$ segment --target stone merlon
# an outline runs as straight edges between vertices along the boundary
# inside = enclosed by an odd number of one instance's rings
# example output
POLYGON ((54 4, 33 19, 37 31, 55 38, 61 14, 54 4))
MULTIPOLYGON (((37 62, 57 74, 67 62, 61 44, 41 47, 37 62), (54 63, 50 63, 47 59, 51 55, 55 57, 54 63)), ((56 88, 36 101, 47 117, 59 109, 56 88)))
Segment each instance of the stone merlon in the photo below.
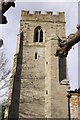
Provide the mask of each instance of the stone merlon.
POLYGON ((34 11, 34 14, 39 15, 41 14, 41 11, 34 11))
POLYGON ((52 11, 45 11, 45 14, 41 14, 41 11, 33 11, 33 14, 29 13, 29 11, 23 10, 21 12, 21 21, 26 21, 24 20, 33 21, 40 21, 47 22, 45 21, 49 22, 53 22, 60 23, 58 22, 63 23, 65 23, 65 12, 57 12, 57 13, 55 16, 52 11))
POLYGON ((46 14, 52 15, 54 13, 51 11, 45 11, 46 14))

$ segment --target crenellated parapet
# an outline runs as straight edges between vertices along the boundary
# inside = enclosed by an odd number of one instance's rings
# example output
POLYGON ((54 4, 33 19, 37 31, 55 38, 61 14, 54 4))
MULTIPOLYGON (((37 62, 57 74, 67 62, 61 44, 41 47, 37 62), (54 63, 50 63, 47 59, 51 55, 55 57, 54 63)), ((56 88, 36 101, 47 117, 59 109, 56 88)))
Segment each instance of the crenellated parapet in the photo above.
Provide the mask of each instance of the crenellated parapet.
POLYGON ((55 13, 54 15, 52 11, 45 11, 45 14, 42 14, 41 11, 33 11, 33 13, 32 15, 29 11, 23 10, 21 12, 21 21, 27 20, 32 21, 42 21, 43 22, 47 21, 50 22, 48 21, 53 22, 60 22, 65 23, 65 12, 57 12, 56 16, 55 13))

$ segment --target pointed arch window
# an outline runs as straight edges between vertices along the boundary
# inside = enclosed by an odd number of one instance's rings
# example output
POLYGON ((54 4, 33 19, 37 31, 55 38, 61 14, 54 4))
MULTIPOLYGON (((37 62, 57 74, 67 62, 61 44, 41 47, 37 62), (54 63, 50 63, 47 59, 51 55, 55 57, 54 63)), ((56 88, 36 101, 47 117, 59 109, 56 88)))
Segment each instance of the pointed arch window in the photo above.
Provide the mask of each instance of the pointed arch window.
POLYGON ((39 26, 35 28, 34 33, 34 42, 43 42, 43 31, 41 27, 42 26, 39 26))

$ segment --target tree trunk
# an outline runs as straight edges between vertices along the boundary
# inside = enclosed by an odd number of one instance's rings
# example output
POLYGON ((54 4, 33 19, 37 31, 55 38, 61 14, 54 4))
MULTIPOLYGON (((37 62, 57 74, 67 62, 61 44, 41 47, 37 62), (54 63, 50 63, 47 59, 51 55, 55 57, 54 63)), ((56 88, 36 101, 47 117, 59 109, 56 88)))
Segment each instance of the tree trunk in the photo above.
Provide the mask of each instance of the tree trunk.
POLYGON ((64 40, 61 40, 58 36, 58 45, 56 51, 55 56, 58 56, 62 58, 63 57, 67 57, 68 53, 68 52, 72 47, 74 45, 80 41, 80 25, 77 25, 77 27, 78 31, 74 34, 71 34, 68 36, 69 37, 64 40))

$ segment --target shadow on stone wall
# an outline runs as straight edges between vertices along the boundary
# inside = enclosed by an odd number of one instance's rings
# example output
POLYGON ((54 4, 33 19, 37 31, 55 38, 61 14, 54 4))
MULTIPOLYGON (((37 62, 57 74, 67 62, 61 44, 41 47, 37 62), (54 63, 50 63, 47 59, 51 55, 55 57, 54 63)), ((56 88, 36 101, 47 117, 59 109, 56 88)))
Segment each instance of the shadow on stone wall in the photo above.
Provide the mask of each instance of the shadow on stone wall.
POLYGON ((67 75, 66 77, 66 58, 64 57, 65 58, 60 58, 59 56, 59 82, 60 82, 65 79, 66 79, 67 75))
POLYGON ((21 79, 21 74, 22 66, 22 62, 23 48, 23 31, 20 35, 20 46, 18 55, 15 57, 17 57, 16 60, 17 58, 16 70, 13 80, 13 86, 12 93, 11 104, 9 108, 8 119, 9 120, 14 119, 18 119, 19 117, 19 109, 20 95, 21 79))

